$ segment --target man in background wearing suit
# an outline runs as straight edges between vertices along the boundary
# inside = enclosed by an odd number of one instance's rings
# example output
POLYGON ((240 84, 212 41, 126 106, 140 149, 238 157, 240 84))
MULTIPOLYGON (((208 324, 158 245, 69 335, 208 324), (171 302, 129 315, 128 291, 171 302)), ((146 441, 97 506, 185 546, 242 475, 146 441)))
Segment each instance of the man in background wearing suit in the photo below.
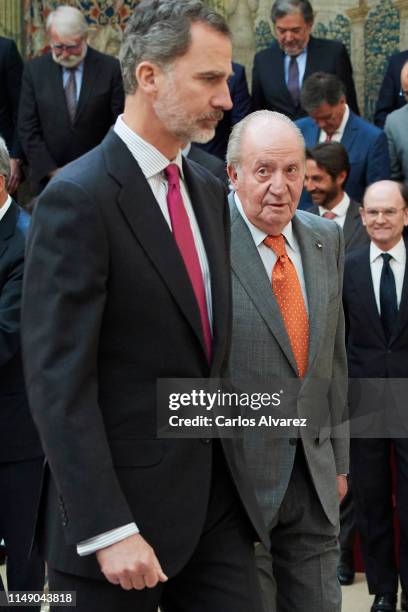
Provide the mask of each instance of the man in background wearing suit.
POLYGON ((0 541, 4 539, 7 550, 7 577, 8 589, 12 591, 42 591, 44 584, 44 564, 35 548, 29 555, 39 496, 43 457, 40 441, 29 411, 22 368, 20 346, 20 311, 24 263, 25 238, 29 223, 29 217, 8 194, 8 184, 11 173, 9 156, 4 140, 0 137, 0 490, 1 494, 0 511, 0 541))
POLYGON ((350 166, 347 153, 343 145, 336 142, 330 142, 320 144, 306 151, 306 169, 304 185, 310 196, 314 205, 309 211, 335 221, 343 230, 346 252, 355 248, 366 244, 369 240, 367 233, 362 223, 359 209, 360 204, 350 198, 344 190, 344 186, 350 171, 350 166))
MULTIPOLYGON (((301 96, 302 105, 310 116, 296 122, 304 137, 307 147, 312 147, 317 143, 332 141, 341 142, 347 151, 350 163, 350 173, 345 185, 345 190, 352 199, 361 202, 366 187, 373 182, 390 177, 390 170, 388 148, 386 136, 381 130, 358 116, 349 108, 343 84, 336 76, 318 72, 306 79, 302 89, 301 96)), ((302 202, 302 208, 306 207, 310 200, 305 193, 302 202)))
MULTIPOLYGON (((343 235, 338 225, 304 211, 296 212, 304 181, 305 159, 304 143, 300 132, 286 116, 268 111, 257 111, 233 128, 227 152, 228 170, 234 191, 230 196, 231 218, 231 256, 233 291, 233 325, 230 370, 233 383, 239 386, 241 380, 258 381, 263 385, 278 377, 284 391, 286 380, 299 381, 299 390, 294 400, 299 417, 312 418, 321 407, 325 423, 338 424, 343 417, 346 404, 346 359, 344 343, 344 324, 341 300, 343 256, 343 235), (316 395, 316 380, 321 384, 321 396, 316 395)), ((245 432, 246 456, 270 536, 270 549, 259 543, 256 547, 258 570, 264 600, 264 610, 270 612, 341 612, 341 594, 336 572, 338 558, 339 500, 345 495, 348 466, 348 437, 333 436, 330 427, 322 427, 320 421, 309 429, 294 430, 291 438, 274 438, 258 429, 245 432)))
POLYGON ((190 143, 185 147, 183 149, 183 155, 206 168, 208 170, 223 182, 227 189, 229 184, 226 169, 226 163, 216 156, 202 149, 194 143, 190 143))
POLYGON ((87 22, 79 10, 68 6, 60 6, 47 17, 47 32, 50 42, 50 52, 27 63, 23 75, 19 115, 19 134, 30 168, 33 188, 37 194, 42 190, 52 176, 65 165, 99 144, 123 108, 124 96, 119 63, 117 59, 90 48, 87 44, 87 22))
MULTIPOLYGON (((343 230, 346 252, 365 245, 370 241, 362 222, 360 212, 360 204, 349 198, 343 187, 349 174, 350 168, 347 152, 341 143, 332 142, 318 144, 314 148, 306 150, 306 164, 305 187, 311 197, 314 205, 309 211, 335 221, 343 230)), ((349 479, 347 493, 340 506, 340 560, 338 568, 338 577, 341 585, 348 585, 353 583, 355 573, 353 551, 356 530, 354 506, 351 488, 351 480, 349 479)))
MULTIPOLYGON (((408 285, 406 243, 403 238, 403 232, 408 223, 408 189, 406 185, 390 181, 381 181, 368 187, 361 212, 363 221, 371 240, 370 245, 352 252, 346 256, 343 297, 346 320, 349 375, 351 379, 408 379, 408 285)), ((403 594, 401 609, 408 610, 407 594, 408 590, 408 438, 399 437, 407 431, 406 394, 398 392, 397 383, 390 381, 386 394, 380 399, 382 412, 388 419, 382 429, 383 437, 367 427, 363 437, 351 439, 350 465, 357 522, 360 535, 369 592, 376 595, 371 612, 395 612, 398 586, 398 573, 395 561, 390 451, 393 445, 397 474, 397 507, 400 529, 400 552, 399 571, 403 594), (402 424, 395 419, 400 407, 404 415, 402 424)), ((357 395, 353 392, 350 396, 350 415, 352 419, 363 413, 358 410, 357 395)), ((374 410, 372 403, 367 407, 362 399, 361 408, 374 410)))
POLYGON ((226 111, 223 117, 218 124, 215 131, 215 136, 207 143, 197 143, 197 146, 207 152, 220 158, 224 164, 227 148, 228 140, 232 127, 250 113, 252 106, 246 78, 245 67, 235 62, 232 62, 233 73, 228 82, 229 91, 232 102, 232 108, 226 111))
POLYGON ((395 180, 402 181, 408 184, 408 59, 402 67, 400 79, 401 91, 406 101, 405 105, 389 114, 386 119, 384 130, 387 135, 389 150, 391 169, 391 178, 395 180))
POLYGON ((10 193, 14 193, 17 189, 22 178, 22 174, 21 167, 23 154, 21 146, 18 139, 17 128, 17 122, 23 64, 15 42, 9 39, 0 36, 0 83, 2 84, 0 88, 0 136, 4 138, 7 147, 10 153, 10 177, 8 188, 10 193))
POLYGON ((379 94, 374 118, 374 122, 379 128, 383 128, 388 114, 404 106, 406 102, 405 97, 401 90, 400 75, 403 66, 408 59, 408 49, 399 53, 393 54, 389 60, 379 94))
POLYGON ((224 186, 200 165, 182 158, 181 149, 187 142, 210 140, 224 109, 232 107, 227 84, 231 71, 231 35, 223 18, 198 0, 144 0, 136 6, 126 29, 120 55, 126 94, 125 109, 101 145, 61 171, 45 189, 35 210, 28 248, 23 320, 27 385, 33 415, 41 433, 48 462, 37 534, 43 554, 48 561, 50 590, 76 590, 78 612, 154 612, 158 610, 245 612, 261 610, 253 546, 254 537, 268 539, 242 457, 232 440, 157 439, 157 380, 161 378, 202 378, 222 376, 227 364, 231 315, 228 250, 229 216, 224 186))
POLYGON ((257 53, 254 59, 252 93, 254 110, 263 109, 278 111, 295 120, 306 115, 300 96, 303 81, 314 72, 321 71, 334 74, 343 82, 350 106, 354 112, 359 113, 350 60, 345 46, 338 41, 315 38, 311 36, 314 19, 313 8, 308 0, 276 0, 272 7, 271 17, 275 30, 276 40, 270 47, 257 53))

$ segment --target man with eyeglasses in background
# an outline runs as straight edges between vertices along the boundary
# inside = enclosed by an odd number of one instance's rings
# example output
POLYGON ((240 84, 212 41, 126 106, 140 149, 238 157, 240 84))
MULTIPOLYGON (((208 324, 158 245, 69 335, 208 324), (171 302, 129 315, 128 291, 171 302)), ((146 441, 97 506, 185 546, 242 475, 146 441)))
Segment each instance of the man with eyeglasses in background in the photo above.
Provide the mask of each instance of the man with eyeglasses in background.
POLYGON ((119 63, 117 59, 90 48, 87 44, 87 34, 88 26, 85 18, 78 9, 67 6, 60 6, 47 17, 46 28, 50 43, 50 52, 27 63, 23 75, 19 114, 19 134, 30 168, 30 176, 34 192, 39 193, 53 176, 65 165, 98 145, 123 109, 124 95, 119 63))
MULTIPOLYGON (((408 103, 401 108, 397 109, 387 116, 384 129, 388 140, 391 170, 391 178, 402 181, 408 184, 408 103)), ((400 79, 401 83, 401 91, 407 103, 408 101, 408 59, 402 67, 400 79)))
POLYGON ((398 587, 398 572, 395 559, 391 470, 390 457, 393 447, 397 476, 397 509, 400 527, 400 548, 399 573, 402 589, 401 610, 408 610, 407 594, 408 590, 408 444, 405 389, 408 376, 408 282, 404 230, 408 223, 408 187, 404 184, 387 180, 374 183, 366 191, 361 210, 362 220, 370 238, 370 245, 349 253, 346 257, 343 292, 343 299, 346 323, 348 364, 350 381, 349 398, 351 422, 350 468, 357 525, 360 535, 369 593, 376 595, 370 612, 395 612, 398 587))

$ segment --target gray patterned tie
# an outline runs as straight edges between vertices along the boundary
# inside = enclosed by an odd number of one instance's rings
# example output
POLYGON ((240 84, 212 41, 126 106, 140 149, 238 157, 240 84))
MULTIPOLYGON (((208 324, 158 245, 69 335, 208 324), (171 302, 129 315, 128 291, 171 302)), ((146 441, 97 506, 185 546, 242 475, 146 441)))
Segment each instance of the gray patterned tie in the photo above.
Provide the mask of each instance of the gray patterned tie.
POLYGON ((68 68, 69 75, 67 83, 65 87, 65 94, 67 106, 68 113, 72 124, 73 125, 75 118, 77 102, 77 93, 75 73, 76 73, 76 68, 68 68))
POLYGON ((288 82, 287 86, 292 98, 294 105, 298 107, 300 100, 299 72, 297 60, 297 56, 291 56, 290 58, 288 78, 288 82))

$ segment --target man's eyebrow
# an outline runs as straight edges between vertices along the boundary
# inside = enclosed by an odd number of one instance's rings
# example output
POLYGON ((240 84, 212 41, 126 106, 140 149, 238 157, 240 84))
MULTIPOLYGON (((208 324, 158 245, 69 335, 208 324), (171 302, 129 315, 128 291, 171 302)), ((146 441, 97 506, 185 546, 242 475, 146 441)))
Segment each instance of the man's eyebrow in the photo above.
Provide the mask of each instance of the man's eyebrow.
POLYGON ((210 77, 225 77, 226 75, 227 79, 228 79, 232 77, 234 73, 232 72, 231 72, 227 74, 223 71, 211 70, 207 70, 209 71, 198 72, 196 76, 209 78, 210 77))

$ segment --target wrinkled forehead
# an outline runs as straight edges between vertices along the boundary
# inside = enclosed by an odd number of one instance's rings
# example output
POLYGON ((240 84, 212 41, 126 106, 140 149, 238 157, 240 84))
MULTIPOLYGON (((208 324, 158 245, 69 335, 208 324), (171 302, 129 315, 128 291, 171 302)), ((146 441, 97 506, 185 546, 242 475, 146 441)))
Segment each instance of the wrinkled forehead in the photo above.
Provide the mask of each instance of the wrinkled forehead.
POLYGON ((266 154, 272 156, 276 156, 289 155, 304 161, 305 157, 305 144, 302 136, 295 126, 285 122, 277 120, 273 121, 255 120, 247 125, 242 136, 242 156, 249 155, 259 155, 266 154))

